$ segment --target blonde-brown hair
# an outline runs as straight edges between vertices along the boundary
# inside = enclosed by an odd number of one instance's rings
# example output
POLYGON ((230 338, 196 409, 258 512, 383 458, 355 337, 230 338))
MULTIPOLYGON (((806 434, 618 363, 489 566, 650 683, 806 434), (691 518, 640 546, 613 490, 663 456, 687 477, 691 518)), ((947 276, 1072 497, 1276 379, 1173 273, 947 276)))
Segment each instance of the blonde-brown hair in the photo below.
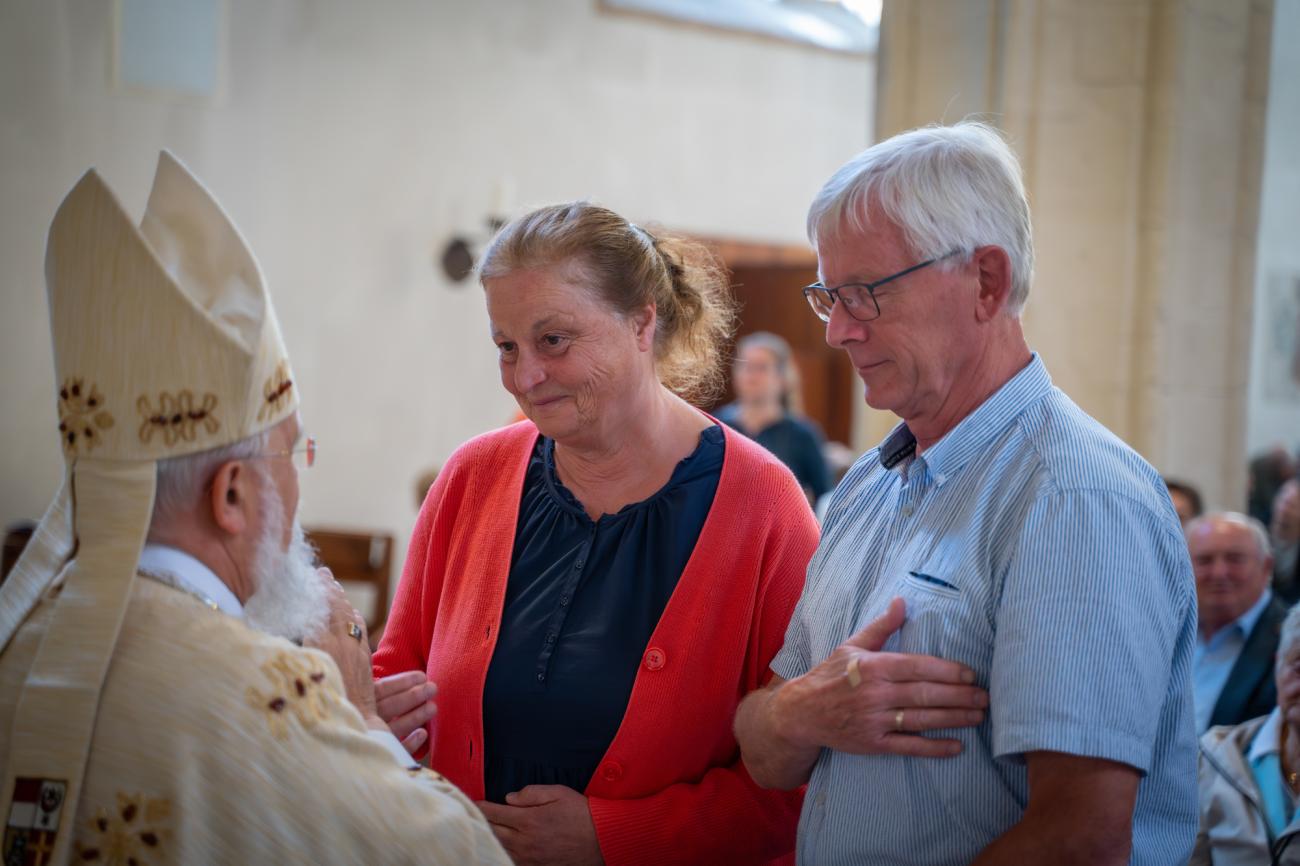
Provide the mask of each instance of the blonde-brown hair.
POLYGON ((695 402, 707 401, 718 393, 723 370, 723 350, 734 328, 735 310, 724 268, 703 245, 682 238, 651 233, 605 208, 583 201, 541 207, 510 222, 495 235, 483 255, 479 269, 480 283, 522 270, 573 263, 588 277, 592 291, 620 315, 631 315, 653 302, 656 310, 655 361, 660 382, 679 395, 695 402))

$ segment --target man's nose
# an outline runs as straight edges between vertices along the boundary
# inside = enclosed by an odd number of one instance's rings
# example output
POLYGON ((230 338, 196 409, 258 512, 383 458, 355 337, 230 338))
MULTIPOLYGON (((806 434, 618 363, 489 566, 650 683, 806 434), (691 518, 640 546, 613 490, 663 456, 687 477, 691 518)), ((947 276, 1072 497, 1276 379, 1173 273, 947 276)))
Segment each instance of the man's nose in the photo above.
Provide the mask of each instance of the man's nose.
POLYGON ((1223 557, 1216 556, 1210 559, 1206 566, 1207 573, 1210 577, 1217 578, 1221 578, 1229 576, 1231 569, 1227 560, 1223 557))
POLYGON ((850 343, 861 342, 866 339, 866 323, 859 321, 848 313, 841 302, 837 300, 831 309, 830 318, 826 325, 826 341, 832 348, 843 349, 850 343))

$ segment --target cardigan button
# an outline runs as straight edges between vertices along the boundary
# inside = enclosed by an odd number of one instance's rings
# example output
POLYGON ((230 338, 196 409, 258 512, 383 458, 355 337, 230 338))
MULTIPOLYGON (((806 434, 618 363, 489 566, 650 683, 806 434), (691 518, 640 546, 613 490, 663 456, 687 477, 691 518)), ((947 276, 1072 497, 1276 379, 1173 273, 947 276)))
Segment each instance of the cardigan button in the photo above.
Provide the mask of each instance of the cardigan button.
POLYGON ((601 770, 602 778, 606 781, 612 782, 617 781, 623 777, 623 768, 617 761, 607 761, 603 766, 601 770))
POLYGON ((649 671, 657 671, 663 668, 666 662, 666 653, 661 649, 657 647, 651 647, 646 652, 643 659, 644 665, 649 671))

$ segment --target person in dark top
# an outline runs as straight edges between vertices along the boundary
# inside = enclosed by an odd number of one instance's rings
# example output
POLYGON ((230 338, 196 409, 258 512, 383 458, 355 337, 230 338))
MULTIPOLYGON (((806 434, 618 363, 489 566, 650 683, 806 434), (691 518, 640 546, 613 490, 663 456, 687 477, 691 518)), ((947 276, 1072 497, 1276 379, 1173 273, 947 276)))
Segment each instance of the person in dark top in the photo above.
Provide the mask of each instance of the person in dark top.
POLYGON ((382 643, 373 658, 377 676, 420 670, 439 685, 438 713, 429 729, 430 765, 477 801, 515 862, 538 864, 760 864, 792 853, 802 794, 759 790, 742 764, 731 726, 739 698, 767 681, 818 537, 816 522, 793 475, 772 454, 687 403, 716 381, 732 318, 725 277, 699 246, 652 234, 604 208, 580 202, 541 208, 506 225, 485 251, 480 274, 503 384, 527 418, 467 442, 446 462, 423 505, 382 643))
POLYGON ((823 438, 819 429, 811 422, 798 415, 798 376, 789 344, 777 335, 762 331, 749 334, 737 341, 733 371, 733 386, 737 399, 717 411, 719 419, 764 446, 789 467, 809 498, 814 503, 832 487, 822 450, 823 438))

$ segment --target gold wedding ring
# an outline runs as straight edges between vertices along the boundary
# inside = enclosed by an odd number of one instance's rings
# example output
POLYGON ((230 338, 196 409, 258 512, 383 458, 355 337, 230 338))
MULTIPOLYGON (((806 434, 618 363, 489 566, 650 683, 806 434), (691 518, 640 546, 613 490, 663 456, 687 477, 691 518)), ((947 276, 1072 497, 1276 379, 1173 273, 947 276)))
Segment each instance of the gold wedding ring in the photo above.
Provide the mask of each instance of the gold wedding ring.
POLYGON ((860 685, 861 681, 861 677, 858 666, 859 664, 859 656, 852 656, 848 662, 846 668, 846 675, 850 685, 853 689, 860 685))
POLYGON ((895 729, 899 731, 903 730, 904 724, 904 709, 899 709, 896 713, 894 721, 895 721, 895 729))
POLYGON ((347 634, 360 642, 362 639, 364 634, 362 628, 355 622, 348 623, 347 634))

